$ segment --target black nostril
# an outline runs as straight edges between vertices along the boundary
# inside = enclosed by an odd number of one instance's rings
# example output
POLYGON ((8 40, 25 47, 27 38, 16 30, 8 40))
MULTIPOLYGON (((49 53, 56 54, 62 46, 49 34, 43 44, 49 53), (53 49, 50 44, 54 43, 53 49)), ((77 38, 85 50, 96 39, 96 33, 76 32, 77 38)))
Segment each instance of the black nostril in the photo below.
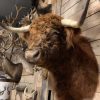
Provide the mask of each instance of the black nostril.
POLYGON ((39 50, 33 52, 33 56, 34 58, 39 56, 39 50))

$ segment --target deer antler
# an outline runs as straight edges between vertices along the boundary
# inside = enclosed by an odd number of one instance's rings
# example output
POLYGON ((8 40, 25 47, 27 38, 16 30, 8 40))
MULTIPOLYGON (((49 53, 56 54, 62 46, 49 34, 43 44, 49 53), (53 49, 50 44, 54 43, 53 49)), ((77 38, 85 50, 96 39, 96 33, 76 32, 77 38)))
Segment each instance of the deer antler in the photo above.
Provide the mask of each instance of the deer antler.
POLYGON ((12 22, 12 24, 16 21, 18 17, 20 12, 24 7, 19 7, 16 5, 15 4, 16 11, 16 15, 12 22))
POLYGON ((14 23, 17 19, 19 15, 20 11, 25 7, 19 7, 16 5, 15 4, 16 14, 14 18, 12 15, 12 11, 11 13, 7 18, 6 16, 6 20, 3 20, 2 23, 7 23, 5 24, 10 25, 14 24, 14 23))

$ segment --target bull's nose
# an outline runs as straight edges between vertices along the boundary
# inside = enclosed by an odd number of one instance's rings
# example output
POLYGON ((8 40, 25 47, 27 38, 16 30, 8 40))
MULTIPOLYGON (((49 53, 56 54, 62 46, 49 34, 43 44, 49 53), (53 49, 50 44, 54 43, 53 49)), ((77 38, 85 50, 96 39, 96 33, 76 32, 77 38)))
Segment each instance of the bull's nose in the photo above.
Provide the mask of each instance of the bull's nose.
POLYGON ((27 50, 25 53, 25 58, 30 62, 35 62, 33 63, 37 62, 40 57, 40 51, 38 50, 27 50))

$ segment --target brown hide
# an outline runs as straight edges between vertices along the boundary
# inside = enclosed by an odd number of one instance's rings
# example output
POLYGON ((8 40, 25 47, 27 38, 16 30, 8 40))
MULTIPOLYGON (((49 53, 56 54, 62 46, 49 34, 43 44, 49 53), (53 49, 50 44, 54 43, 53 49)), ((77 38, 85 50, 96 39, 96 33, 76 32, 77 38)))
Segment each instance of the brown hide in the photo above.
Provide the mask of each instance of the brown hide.
MULTIPOLYGON (((42 16, 39 18, 33 21, 33 22, 31 25, 29 33, 24 35, 24 37, 28 44, 28 48, 27 50, 33 52, 31 51, 37 48, 38 48, 41 54, 40 58, 35 62, 38 65, 49 70, 53 77, 55 82, 54 89, 56 92, 58 100, 82 100, 85 98, 91 98, 93 97, 97 87, 98 81, 98 67, 97 62, 89 42, 88 41, 85 37, 80 36, 81 31, 79 30, 81 29, 67 28, 63 27, 61 24, 61 17, 52 14, 48 14, 43 16, 42 16)), ((32 63, 32 59, 34 62, 34 57, 30 57, 32 63)), ((29 60, 28 57, 27 60, 29 60)))

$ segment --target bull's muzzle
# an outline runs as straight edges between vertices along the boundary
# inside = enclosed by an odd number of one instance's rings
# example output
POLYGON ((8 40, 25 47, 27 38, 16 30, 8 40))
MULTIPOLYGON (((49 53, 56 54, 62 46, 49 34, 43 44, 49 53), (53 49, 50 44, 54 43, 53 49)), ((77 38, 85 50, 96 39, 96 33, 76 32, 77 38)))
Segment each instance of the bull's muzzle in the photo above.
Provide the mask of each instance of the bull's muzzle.
POLYGON ((34 49, 32 50, 26 50, 25 55, 25 57, 28 62, 35 63, 40 59, 41 53, 39 49, 34 49))

